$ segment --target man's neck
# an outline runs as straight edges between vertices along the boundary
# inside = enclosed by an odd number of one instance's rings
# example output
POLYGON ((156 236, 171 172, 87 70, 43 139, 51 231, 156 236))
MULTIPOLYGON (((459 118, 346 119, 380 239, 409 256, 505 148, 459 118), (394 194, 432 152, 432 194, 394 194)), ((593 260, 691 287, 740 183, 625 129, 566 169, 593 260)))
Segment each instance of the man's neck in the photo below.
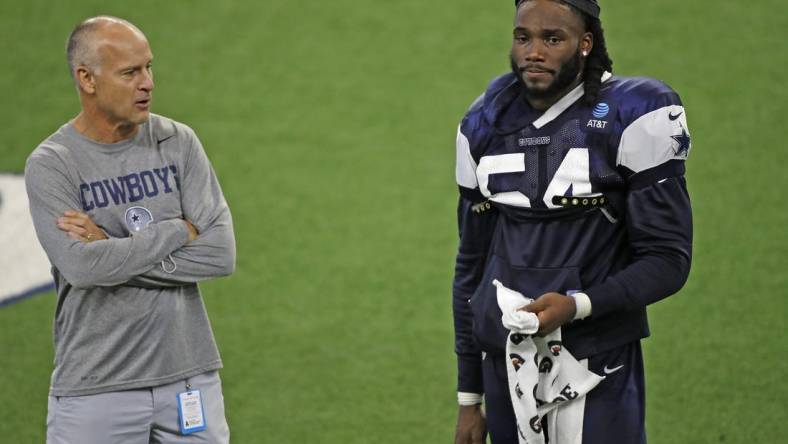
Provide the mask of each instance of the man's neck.
POLYGON ((582 76, 578 76, 571 84, 559 92, 549 97, 538 97, 526 96, 526 99, 532 108, 539 111, 545 111, 565 96, 583 82, 582 76))
POLYGON ((103 118, 91 114, 84 110, 74 119, 72 123, 75 129, 84 136, 90 139, 100 143, 110 144, 126 140, 134 136, 137 132, 139 128, 139 124, 125 123, 112 123, 103 118))

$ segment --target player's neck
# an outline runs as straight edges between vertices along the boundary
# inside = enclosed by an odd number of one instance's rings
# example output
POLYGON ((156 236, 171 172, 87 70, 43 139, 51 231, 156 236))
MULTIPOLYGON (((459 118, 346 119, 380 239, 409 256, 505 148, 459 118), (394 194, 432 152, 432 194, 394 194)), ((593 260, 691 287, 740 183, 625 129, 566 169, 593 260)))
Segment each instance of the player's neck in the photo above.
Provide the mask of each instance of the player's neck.
POLYGON ((578 76, 574 81, 561 90, 550 96, 540 96, 526 95, 526 99, 532 108, 539 111, 545 111, 548 109, 583 82, 582 76, 578 76))
POLYGON ((84 136, 99 143, 109 144, 118 142, 129 139, 135 135, 139 129, 139 125, 127 122, 118 123, 114 122, 99 114, 83 109, 80 113, 72 122, 75 129, 84 136))

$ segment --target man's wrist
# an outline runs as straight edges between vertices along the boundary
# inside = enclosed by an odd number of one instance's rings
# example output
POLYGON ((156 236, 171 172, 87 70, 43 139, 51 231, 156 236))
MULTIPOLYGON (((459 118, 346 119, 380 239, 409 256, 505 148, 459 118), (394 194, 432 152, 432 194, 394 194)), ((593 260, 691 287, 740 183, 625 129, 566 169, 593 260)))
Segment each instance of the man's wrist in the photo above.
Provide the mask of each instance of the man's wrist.
POLYGON ((483 400, 483 394, 464 392, 458 392, 457 394, 458 404, 461 406, 470 406, 482 404, 483 400))
POLYGON ((586 294, 581 292, 577 292, 570 295, 575 299, 576 311, 573 320, 583 319, 591 315, 592 309, 592 305, 589 296, 586 294))

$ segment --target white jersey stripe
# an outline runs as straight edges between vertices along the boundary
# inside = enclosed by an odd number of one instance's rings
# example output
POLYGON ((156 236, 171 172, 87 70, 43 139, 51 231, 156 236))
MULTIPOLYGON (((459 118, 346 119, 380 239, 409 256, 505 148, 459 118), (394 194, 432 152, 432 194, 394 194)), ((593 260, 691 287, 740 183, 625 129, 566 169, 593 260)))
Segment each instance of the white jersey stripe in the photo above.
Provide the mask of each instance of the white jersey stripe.
POLYGON ((465 188, 474 189, 478 186, 476 175, 476 171, 477 165, 470 152, 469 142, 466 136, 461 132, 461 128, 458 127, 456 142, 456 178, 457 184, 465 188))

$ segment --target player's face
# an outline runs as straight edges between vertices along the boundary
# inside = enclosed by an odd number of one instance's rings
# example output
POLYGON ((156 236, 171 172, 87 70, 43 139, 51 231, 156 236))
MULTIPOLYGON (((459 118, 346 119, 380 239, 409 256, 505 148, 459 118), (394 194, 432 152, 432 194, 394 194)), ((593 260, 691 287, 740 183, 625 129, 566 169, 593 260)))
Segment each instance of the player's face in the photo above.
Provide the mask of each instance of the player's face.
POLYGON ((152 67, 152 54, 148 43, 144 36, 126 29, 122 29, 117 32, 110 31, 99 48, 100 62, 100 69, 94 73, 95 87, 95 97, 98 110, 110 122, 117 125, 137 125, 147 120, 152 100, 152 91, 154 87, 152 67))
POLYGON ((551 0, 529 0, 519 7, 516 15, 511 54, 512 69, 522 81, 527 90, 529 98, 552 98, 557 100, 579 81, 584 64, 581 51, 591 51, 592 35, 584 30, 584 24, 581 18, 567 6, 551 0))

